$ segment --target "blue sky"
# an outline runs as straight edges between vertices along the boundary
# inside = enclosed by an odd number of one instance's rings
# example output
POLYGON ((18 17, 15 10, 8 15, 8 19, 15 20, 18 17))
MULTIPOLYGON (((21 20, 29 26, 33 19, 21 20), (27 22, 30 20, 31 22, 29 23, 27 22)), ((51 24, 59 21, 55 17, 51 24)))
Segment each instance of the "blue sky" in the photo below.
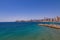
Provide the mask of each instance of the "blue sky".
POLYGON ((19 20, 23 20, 36 19, 40 19, 45 17, 49 17, 47 18, 53 17, 60 16, 60 0, 0 0, 0 22, 5 21, 12 21, 19 20))

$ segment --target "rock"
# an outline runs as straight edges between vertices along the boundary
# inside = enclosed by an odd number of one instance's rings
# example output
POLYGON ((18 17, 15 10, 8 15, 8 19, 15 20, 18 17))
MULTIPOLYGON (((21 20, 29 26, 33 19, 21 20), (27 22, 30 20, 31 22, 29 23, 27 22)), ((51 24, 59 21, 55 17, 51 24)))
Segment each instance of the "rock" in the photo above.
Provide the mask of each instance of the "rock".
POLYGON ((60 25, 50 24, 37 24, 40 26, 44 26, 57 29, 60 29, 60 25))

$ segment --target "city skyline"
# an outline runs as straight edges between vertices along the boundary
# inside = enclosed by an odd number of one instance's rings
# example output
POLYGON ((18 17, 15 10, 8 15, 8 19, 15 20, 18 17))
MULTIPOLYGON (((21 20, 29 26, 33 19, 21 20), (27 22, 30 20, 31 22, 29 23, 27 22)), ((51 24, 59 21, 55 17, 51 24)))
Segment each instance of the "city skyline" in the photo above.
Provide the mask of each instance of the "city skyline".
POLYGON ((48 18, 44 17, 43 19, 36 19, 24 20, 17 20, 14 22, 60 22, 60 17, 58 16, 57 16, 53 18, 48 18))
POLYGON ((0 22, 4 22, 8 21, 6 22, 19 20, 24 20, 37 19, 43 19, 45 17, 52 18, 58 16, 60 16, 60 0, 0 0, 0 22))

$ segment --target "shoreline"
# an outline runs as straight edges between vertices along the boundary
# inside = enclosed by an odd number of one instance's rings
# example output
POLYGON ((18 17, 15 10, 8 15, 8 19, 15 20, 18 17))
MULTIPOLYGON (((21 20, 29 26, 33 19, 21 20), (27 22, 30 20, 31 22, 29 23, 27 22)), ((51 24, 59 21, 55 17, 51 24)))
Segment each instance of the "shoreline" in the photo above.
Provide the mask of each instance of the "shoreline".
POLYGON ((60 25, 50 24, 37 24, 40 26, 50 27, 51 28, 60 29, 60 25))

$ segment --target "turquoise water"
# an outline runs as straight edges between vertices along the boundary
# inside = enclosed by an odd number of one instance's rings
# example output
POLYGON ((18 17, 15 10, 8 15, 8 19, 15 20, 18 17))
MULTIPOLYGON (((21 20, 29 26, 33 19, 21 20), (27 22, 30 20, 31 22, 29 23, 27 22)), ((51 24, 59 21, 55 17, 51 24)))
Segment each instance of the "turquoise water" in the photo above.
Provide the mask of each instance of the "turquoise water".
MULTIPOLYGON (((0 40, 60 40, 60 29, 55 29, 42 26, 38 26, 38 24, 43 23, 41 24, 46 24, 44 23, 51 24, 49 22, 41 23, 43 22, 37 23, 39 22, 24 22, 26 23, 22 22, 18 23, 20 22, 0 22, 0 40)), ((59 23, 59 25, 60 25, 60 24, 59 23)))

